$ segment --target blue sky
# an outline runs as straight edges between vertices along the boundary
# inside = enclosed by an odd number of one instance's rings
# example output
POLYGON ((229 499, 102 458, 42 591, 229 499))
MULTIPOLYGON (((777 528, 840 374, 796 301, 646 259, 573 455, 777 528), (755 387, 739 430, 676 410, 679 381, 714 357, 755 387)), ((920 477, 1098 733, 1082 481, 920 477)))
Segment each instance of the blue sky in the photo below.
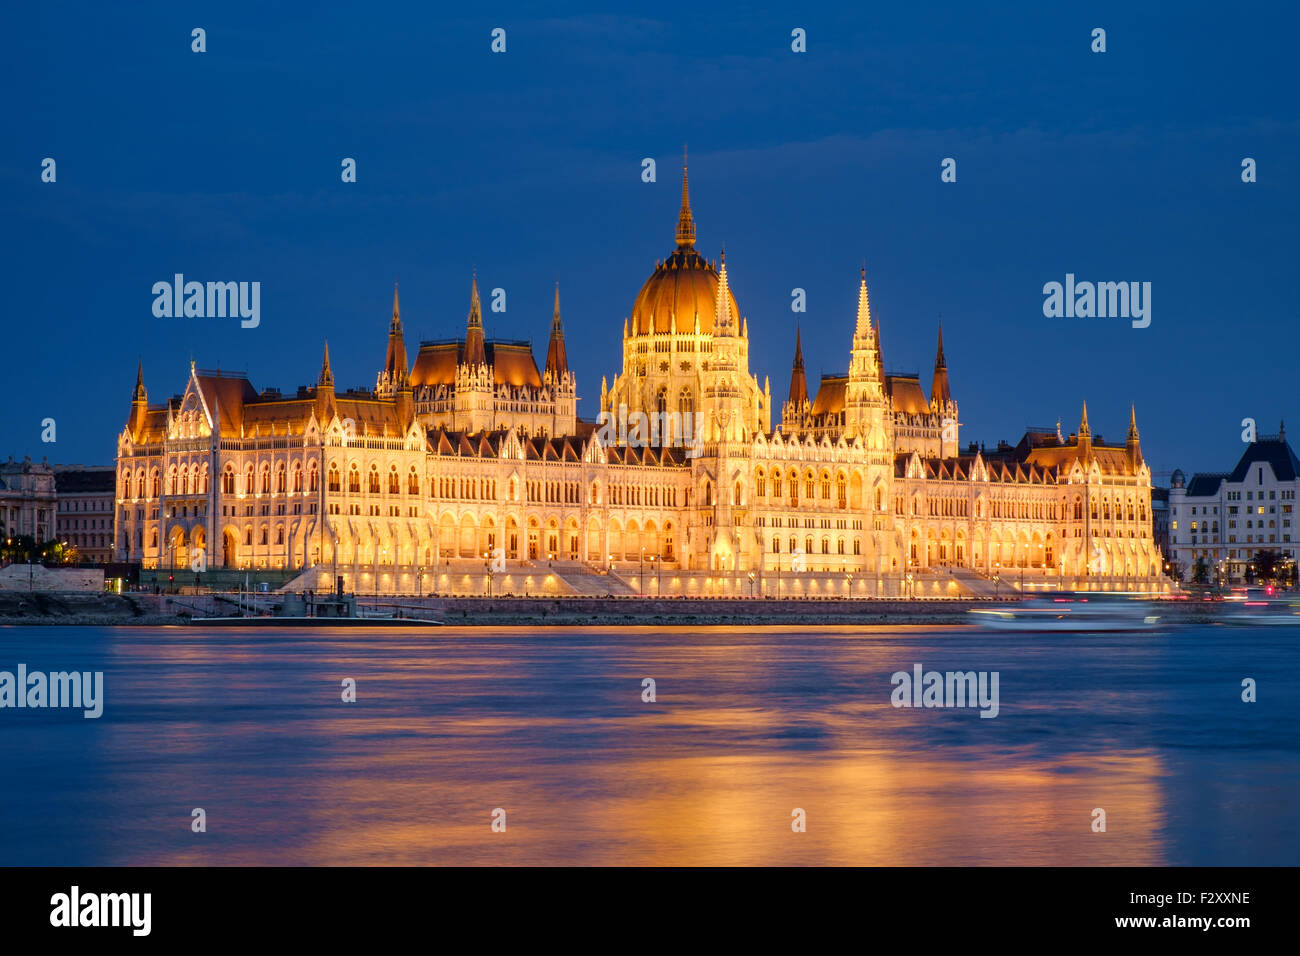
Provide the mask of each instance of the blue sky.
POLYGON ((1086 397, 1095 434, 1122 441, 1132 401, 1153 469, 1229 469, 1240 453, 1243 417, 1270 433, 1284 417, 1300 432, 1292 284, 1300 206, 1292 8, 1265 5, 1238 12, 1207 4, 1007 4, 988 11, 953 5, 657 5, 632 14, 584 4, 510 5, 447 14, 435 4, 32 4, 7 12, 0 69, 9 102, 0 147, 0 209, 7 373, 0 453, 108 463, 127 412, 138 357, 153 401, 181 390, 189 363, 248 371, 257 388, 313 383, 328 335, 339 386, 372 385, 383 359, 394 276, 400 278, 408 344, 463 332, 472 268, 485 288, 505 287, 509 311, 485 316, 489 335, 530 338, 543 358, 556 279, 584 417, 595 417, 601 377, 619 370, 621 329, 643 280, 673 247, 682 143, 688 143, 699 249, 713 258, 725 242, 731 283, 750 326, 752 370, 787 392, 795 326, 801 323, 809 379, 845 368, 863 259, 889 368, 930 374, 939 314, 965 440, 1016 441, 1027 424, 1076 423, 1086 397), (261 281, 261 326, 243 330, 234 319, 155 319, 151 286, 179 271, 191 279, 261 281), (1152 322, 1044 318, 1042 286, 1069 273, 1088 280, 1152 282, 1152 322), (340 182, 341 158, 357 158, 358 182, 340 182), (1242 157, 1258 161, 1258 183, 1241 183, 1242 157), (807 289, 808 313, 790 312, 792 288, 807 289), (957 159, 957 183, 940 183, 942 158, 957 159), (1092 28, 1107 29, 1107 53, 1090 52, 1092 28), (40 182, 42 158, 56 158, 57 183, 40 182), (658 160, 658 182, 641 182, 642 158, 658 160), (207 30, 207 53, 191 53, 190 30, 207 30), (492 28, 506 29, 507 53, 490 52, 492 28), (40 442, 43 418, 57 420, 57 443, 40 442), (793 28, 806 29, 808 53, 790 51, 793 28))

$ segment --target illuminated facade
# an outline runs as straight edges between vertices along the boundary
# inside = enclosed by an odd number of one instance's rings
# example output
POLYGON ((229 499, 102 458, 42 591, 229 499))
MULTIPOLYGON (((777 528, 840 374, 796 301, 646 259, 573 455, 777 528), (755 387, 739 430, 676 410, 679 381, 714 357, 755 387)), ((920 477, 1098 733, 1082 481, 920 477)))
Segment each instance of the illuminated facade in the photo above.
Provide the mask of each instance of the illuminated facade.
POLYGON ((317 383, 290 396, 255 389, 243 376, 192 369, 183 394, 165 405, 149 405, 139 370, 128 423, 118 438, 117 557, 150 565, 316 569, 292 586, 323 587, 336 569, 353 589, 405 593, 497 589, 595 593, 602 587, 681 593, 815 595, 979 592, 995 574, 1102 587, 1162 587, 1161 557, 1152 540, 1150 473, 1142 458, 1134 417, 1123 446, 1093 441, 1085 409, 1077 434, 1032 429, 1016 447, 962 449, 941 335, 928 399, 917 377, 886 374, 863 271, 846 374, 826 377, 810 399, 797 337, 791 384, 775 428, 770 384, 751 374, 748 329, 723 260, 710 263, 695 250, 695 228, 685 174, 675 248, 646 281, 624 326, 622 369, 601 387, 600 410, 616 420, 637 412, 664 423, 650 438, 579 421, 556 292, 545 367, 539 370, 527 343, 487 340, 475 278, 464 338, 422 343, 409 371, 396 291, 384 365, 373 390, 335 392, 327 344, 317 383))

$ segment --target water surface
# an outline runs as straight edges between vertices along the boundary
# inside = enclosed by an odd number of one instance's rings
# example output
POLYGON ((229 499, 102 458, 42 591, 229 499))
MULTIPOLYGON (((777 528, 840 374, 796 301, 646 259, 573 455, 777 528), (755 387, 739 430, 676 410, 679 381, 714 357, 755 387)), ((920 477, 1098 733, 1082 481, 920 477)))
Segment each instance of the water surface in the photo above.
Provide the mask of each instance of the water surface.
POLYGON ((0 670, 103 670, 106 688, 104 715, 89 721, 78 711, 0 709, 0 864, 1140 864, 1300 864, 1300 682, 1294 667, 1298 633, 1282 629, 1186 628, 1145 636, 997 635, 965 628, 613 628, 392 630, 0 627, 0 670), (977 710, 893 708, 890 675, 918 663, 928 669, 1000 672, 1000 714, 983 720, 977 710), (1240 701, 1245 676, 1258 681, 1258 703, 1240 701), (206 810, 208 832, 191 833, 191 810, 206 810), (357 702, 341 702, 342 679, 357 680, 357 702), (790 830, 795 807, 806 811, 807 832, 790 830), (1107 831, 1092 832, 1092 810, 1106 810, 1107 831), (506 810, 506 833, 491 832, 495 808, 506 810), (642 702, 645 677, 656 680, 656 703, 642 702))

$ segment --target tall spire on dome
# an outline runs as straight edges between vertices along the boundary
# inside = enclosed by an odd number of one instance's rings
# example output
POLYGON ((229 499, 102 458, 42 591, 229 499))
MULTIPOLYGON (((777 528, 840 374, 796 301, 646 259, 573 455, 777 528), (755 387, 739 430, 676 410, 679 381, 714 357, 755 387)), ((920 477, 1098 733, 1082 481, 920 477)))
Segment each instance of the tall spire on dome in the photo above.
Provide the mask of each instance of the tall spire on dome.
POLYGON ((788 401, 790 405, 797 408, 808 402, 808 394, 804 362, 801 344, 801 331, 797 326, 796 333, 796 345, 788 401))
POLYGON ((545 368, 545 373, 548 378, 557 378, 568 372, 567 355, 564 339, 561 317, 559 289, 556 281, 553 316, 545 368))
POLYGON ((684 146, 683 157, 683 169, 682 200, 676 237, 677 247, 684 249, 693 248, 696 237, 696 230, 690 205, 686 155, 686 150, 684 146))
POLYGON ((471 305, 468 317, 464 359, 465 364, 472 366, 487 365, 481 305, 477 285, 476 270, 472 280, 471 305))

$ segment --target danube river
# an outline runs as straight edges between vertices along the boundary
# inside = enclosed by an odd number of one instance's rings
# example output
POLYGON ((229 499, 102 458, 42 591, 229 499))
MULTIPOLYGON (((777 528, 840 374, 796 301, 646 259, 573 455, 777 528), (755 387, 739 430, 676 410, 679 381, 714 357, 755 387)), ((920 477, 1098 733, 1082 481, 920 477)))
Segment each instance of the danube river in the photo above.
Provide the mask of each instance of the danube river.
POLYGON ((0 627, 0 671, 103 671, 105 700, 98 720, 69 709, 0 708, 0 864, 1029 864, 1300 864, 1300 680, 1295 629, 1196 626, 1143 636, 997 635, 964 628, 664 628, 341 630, 0 627), (984 719, 977 708, 894 708, 891 674, 924 670, 998 672, 998 716, 984 719), (1257 703, 1242 702, 1244 678, 1256 681, 1257 703), (204 812, 207 832, 192 832, 194 809, 204 812), (655 702, 643 701, 643 679, 654 679, 655 702), (792 832, 795 809, 803 810, 807 832, 792 832), (341 700, 348 678, 356 682, 356 702, 341 700), (1097 808, 1105 811, 1106 832, 1093 832, 1097 808), (504 810, 504 833, 491 827, 496 809, 504 810))

